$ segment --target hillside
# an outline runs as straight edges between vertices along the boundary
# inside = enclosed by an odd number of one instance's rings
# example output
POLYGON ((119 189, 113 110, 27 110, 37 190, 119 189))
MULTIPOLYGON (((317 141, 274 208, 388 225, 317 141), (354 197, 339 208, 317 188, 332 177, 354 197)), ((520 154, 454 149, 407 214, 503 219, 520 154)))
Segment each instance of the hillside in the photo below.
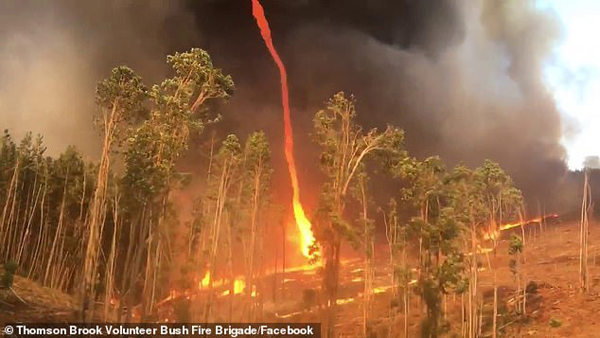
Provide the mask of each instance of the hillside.
POLYGON ((28 323, 53 322, 57 323, 74 321, 77 317, 76 303, 73 297, 49 288, 41 286, 37 283, 22 277, 16 276, 11 290, 4 289, 0 289, 0 326, 7 323, 22 322, 28 323))

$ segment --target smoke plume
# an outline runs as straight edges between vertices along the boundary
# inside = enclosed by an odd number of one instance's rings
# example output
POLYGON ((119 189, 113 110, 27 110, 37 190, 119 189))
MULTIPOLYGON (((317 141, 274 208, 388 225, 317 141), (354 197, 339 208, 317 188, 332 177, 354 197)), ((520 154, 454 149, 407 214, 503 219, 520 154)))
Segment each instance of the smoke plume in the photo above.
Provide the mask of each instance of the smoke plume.
MULTIPOLYGON (((551 196, 565 173, 564 151, 559 142, 561 135, 560 117, 552 97, 543 81, 543 67, 559 34, 559 28, 551 16, 536 9, 533 0, 513 1, 479 0, 299 0, 264 1, 266 13, 271 23, 275 42, 290 73, 290 89, 301 183, 315 193, 318 179, 314 174, 317 149, 309 142, 311 118, 327 99, 340 90, 354 94, 358 100, 358 116, 367 128, 392 123, 406 130, 408 151, 420 157, 438 154, 452 165, 461 162, 475 166, 487 158, 497 161, 512 175, 531 201, 551 196)), ((61 147, 66 143, 85 144, 85 150, 94 151, 90 116, 93 111, 93 86, 115 65, 126 64, 138 71, 150 84, 165 75, 165 55, 195 46, 207 49, 215 64, 233 76, 238 91, 222 112, 225 117, 223 130, 245 133, 258 129, 265 129, 272 140, 276 171, 275 185, 288 186, 281 146, 283 136, 277 71, 262 43, 252 18, 250 1, 230 0, 182 1, 104 1, 94 5, 88 2, 58 1, 43 4, 33 1, 5 2, 0 7, 4 20, 0 24, 0 70, 3 75, 0 85, 0 124, 18 132, 32 130, 43 133, 51 147, 61 147)))

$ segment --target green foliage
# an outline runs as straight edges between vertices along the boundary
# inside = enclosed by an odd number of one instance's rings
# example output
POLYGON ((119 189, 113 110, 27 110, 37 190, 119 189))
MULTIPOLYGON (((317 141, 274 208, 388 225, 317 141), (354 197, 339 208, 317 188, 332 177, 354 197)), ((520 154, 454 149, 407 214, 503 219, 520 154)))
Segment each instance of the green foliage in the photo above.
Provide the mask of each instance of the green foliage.
POLYGON ((357 198, 357 185, 361 177, 366 179, 368 175, 366 163, 369 159, 375 160, 385 165, 389 166, 400 161, 406 155, 403 146, 403 131, 390 126, 380 133, 377 129, 372 129, 366 132, 355 122, 356 114, 355 101, 352 96, 348 97, 341 91, 332 97, 326 104, 326 108, 317 112, 313 120, 313 138, 321 148, 320 163, 321 170, 327 175, 327 181, 323 186, 317 218, 323 221, 317 232, 317 240, 325 241, 340 237, 348 240, 356 245, 358 236, 363 234, 364 226, 370 226, 369 221, 360 227, 354 227, 347 221, 343 212, 345 204, 349 202, 349 190, 355 190, 352 197, 357 198))
POLYGON ((515 218, 521 207, 523 202, 523 198, 521 192, 515 188, 511 178, 501 168, 498 164, 489 160, 485 160, 483 166, 475 170, 476 179, 480 188, 483 201, 486 205, 488 215, 488 219, 501 222, 505 219, 515 218))
POLYGON ((520 192, 513 187, 509 176, 505 174, 498 165, 487 160, 482 167, 474 170, 460 164, 448 172, 439 157, 431 157, 421 161, 410 157, 398 162, 392 173, 406 182, 401 191, 402 199, 413 216, 409 222, 409 234, 413 240, 418 240, 422 249, 419 268, 421 273, 417 291, 427 307, 427 317, 422 324, 422 335, 426 337, 435 337, 443 331, 439 302, 443 294, 466 292, 469 284, 468 273, 471 264, 465 264, 465 260, 477 259, 476 255, 465 256, 465 251, 470 251, 470 246, 464 247, 464 240, 469 238, 472 233, 478 234, 482 226, 488 223, 490 219, 500 219, 509 215, 509 211, 515 211, 521 202, 520 192))
MULTIPOLYGON (((170 191, 182 188, 192 181, 191 175, 178 171, 178 162, 187 150, 191 139, 203 131, 207 125, 218 120, 218 116, 209 113, 208 103, 228 98, 233 93, 234 84, 231 78, 213 65, 208 53, 198 48, 172 55, 166 59, 173 69, 172 77, 148 89, 134 71, 124 66, 114 68, 107 77, 96 85, 95 100, 102 112, 94 119, 103 135, 106 150, 123 152, 124 174, 118 176, 108 170, 106 184, 108 191, 102 198, 107 203, 99 211, 98 218, 102 228, 99 251, 107 254, 99 257, 98 290, 102 290, 105 276, 103 275, 114 229, 118 228, 115 288, 124 293, 131 293, 146 269, 147 262, 166 261, 155 275, 157 286, 155 297, 163 296, 162 287, 173 283, 170 274, 188 275, 192 273, 173 262, 174 255, 180 255, 185 251, 177 249, 172 253, 175 234, 178 221, 176 212, 170 205, 170 191), (168 245, 156 244, 159 240, 168 245), (155 255, 160 257, 153 261, 155 255)), ((48 157, 42 137, 27 133, 21 140, 15 141, 6 129, 0 137, 0 239, 0 260, 15 257, 21 272, 46 285, 72 292, 76 287, 85 252, 86 221, 96 185, 99 167, 98 163, 86 163, 77 149, 71 146, 58 156, 48 157)), ((253 161, 270 161, 270 154, 264 133, 257 133, 249 138, 247 169, 251 170, 253 161)), ((227 137, 224 152, 235 152, 237 161, 243 158, 239 141, 234 137, 227 137)), ((267 166, 263 174, 263 191, 267 191, 271 169, 267 166)), ((140 301, 137 290, 131 301, 140 301)), ((6 273, 1 276, 5 283, 10 274, 6 273)), ((195 231, 200 232, 200 225, 195 224, 195 231)))
MULTIPOLYGON (((173 68, 171 77, 147 89, 137 75, 128 67, 117 67, 96 87, 96 101, 103 113, 99 122, 104 132, 122 144, 124 172, 109 178, 108 204, 102 217, 105 227, 101 238, 102 252, 108 252, 109 237, 118 226, 119 232, 115 286, 124 294, 135 294, 131 302, 141 302, 137 282, 149 270, 159 286, 155 297, 165 295, 166 287, 175 284, 182 288, 194 288, 197 275, 203 275, 208 261, 212 272, 223 262, 219 245, 235 246, 247 239, 251 222, 262 227, 270 222, 271 154, 267 136, 261 131, 253 133, 243 142, 234 134, 225 137, 210 158, 210 170, 202 187, 202 194, 193 205, 194 218, 189 224, 189 239, 181 232, 171 193, 191 183, 194 177, 180 171, 179 163, 195 137, 220 118, 207 108, 230 97, 235 88, 232 78, 214 66, 208 53, 199 48, 167 57, 167 62, 173 68), (218 221, 232 231, 232 241, 222 238, 228 231, 216 229, 218 221), (147 263, 162 262, 156 272, 148 268, 147 263), (118 220, 114 219, 113 210, 119 213, 118 220), (187 239, 188 245, 179 247, 187 239)), ((480 168, 472 169, 460 164, 450 170, 438 156, 421 159, 410 157, 404 149, 404 132, 394 127, 365 130, 357 123, 356 103, 353 97, 338 92, 313 117, 313 138, 320 148, 319 165, 325 176, 317 211, 313 221, 317 242, 311 247, 312 261, 322 254, 326 269, 336 269, 339 265, 333 264, 342 241, 364 250, 365 257, 373 258, 372 242, 378 224, 372 211, 376 202, 370 198, 370 179, 381 170, 402 181, 399 195, 392 197, 385 212, 386 236, 394 236, 391 247, 395 290, 415 291, 428 309, 421 330, 422 337, 436 337, 448 330, 441 319, 443 295, 464 293, 469 287, 468 269, 478 265, 477 256, 466 243, 472 233, 480 237, 482 229, 492 221, 514 218, 522 204, 523 197, 510 178, 497 163, 486 161, 480 168), (407 251, 413 252, 418 245, 421 251, 416 275, 410 267, 407 251), (419 278, 415 287, 412 278, 419 278)), ((34 250, 23 250, 18 267, 38 281, 45 274, 35 263, 45 265, 52 238, 57 238, 58 255, 52 267, 66 276, 60 287, 73 291, 77 288, 77 269, 82 264, 81 239, 85 234, 83 225, 94 188, 98 165, 85 162, 76 148, 69 147, 57 157, 48 157, 42 137, 28 134, 19 142, 5 130, 0 142, 0 212, 5 209, 0 230, 1 238, 28 240, 0 244, 0 259, 14 256, 21 244, 34 250), (66 227, 59 232, 60 221, 66 227)), ((512 235, 508 253, 518 256, 523 250, 522 238, 512 235)), ((9 285, 18 265, 6 265, 0 281, 3 286, 9 285)), ((184 301, 174 310, 181 321, 190 319, 190 304, 184 301)), ((315 290, 304 290, 303 305, 308 308, 317 303, 315 290)), ((511 259, 511 272, 517 273, 519 260, 511 259)), ((325 276, 336 276, 335 271, 326 271, 325 276)), ((335 284, 326 281, 327 292, 335 284)))
POLYGON ((231 76, 223 74, 222 70, 214 67, 210 55, 204 50, 197 48, 192 48, 189 52, 179 53, 167 57, 167 61, 173 68, 176 74, 175 78, 187 82, 191 85, 184 89, 189 93, 199 92, 206 98, 227 98, 233 94, 235 87, 231 76))
MULTIPOLYGON (((120 109, 129 114, 138 113, 142 110, 142 105, 143 101, 146 96, 146 89, 142 82, 140 77, 135 74, 133 70, 124 66, 113 68, 109 77, 97 84, 96 92, 96 101, 98 105, 109 110, 116 109, 120 109)), ((136 115, 127 115, 123 118, 132 118, 136 115)))
POLYGON ((200 111, 206 101, 210 99, 226 98, 231 95, 234 87, 231 77, 223 74, 221 70, 214 67, 208 54, 200 49, 193 49, 188 52, 175 54, 166 58, 173 68, 174 76, 153 87, 150 93, 151 103, 151 116, 136 129, 128 140, 128 148, 125 155, 126 171, 123 181, 129 199, 132 203, 129 208, 134 209, 165 194, 172 186, 184 183, 181 179, 186 177, 175 170, 177 161, 187 149, 191 134, 202 132, 206 124, 216 121, 209 118, 205 111, 200 111))
POLYGON ((101 117, 97 118, 97 122, 102 128, 104 133, 109 137, 117 136, 113 139, 120 142, 119 133, 119 127, 121 123, 132 123, 138 121, 147 114, 144 103, 148 96, 148 92, 140 77, 136 75, 134 71, 124 65, 113 69, 108 77, 97 84, 96 91, 96 101, 97 105, 104 109, 105 114, 101 117))

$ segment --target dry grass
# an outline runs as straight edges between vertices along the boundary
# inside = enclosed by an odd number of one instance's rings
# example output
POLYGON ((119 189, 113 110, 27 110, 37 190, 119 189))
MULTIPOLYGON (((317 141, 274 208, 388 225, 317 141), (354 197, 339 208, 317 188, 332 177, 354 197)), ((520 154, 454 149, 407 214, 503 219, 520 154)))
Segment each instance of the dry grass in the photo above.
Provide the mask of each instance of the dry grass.
POLYGON ((70 296, 47 287, 43 287, 36 283, 16 275, 11 289, 0 289, 0 324, 15 322, 63 322, 72 321, 76 316, 76 307, 74 299, 70 296))

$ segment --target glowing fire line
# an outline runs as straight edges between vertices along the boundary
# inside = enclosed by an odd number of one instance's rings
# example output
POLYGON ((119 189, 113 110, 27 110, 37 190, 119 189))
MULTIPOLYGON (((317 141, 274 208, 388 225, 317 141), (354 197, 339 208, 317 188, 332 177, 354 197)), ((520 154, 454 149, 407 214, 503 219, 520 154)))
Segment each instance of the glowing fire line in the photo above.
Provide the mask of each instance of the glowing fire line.
POLYGON ((491 233, 484 233, 484 239, 488 240, 498 238, 500 232, 526 225, 535 223, 539 223, 543 222, 546 218, 559 218, 558 214, 554 213, 555 214, 544 215, 546 216, 539 217, 525 221, 505 224, 500 226, 495 232, 491 233))
POLYGON ((295 218, 301 237, 301 248, 304 256, 309 257, 309 248, 315 241, 311 228, 311 224, 305 215, 300 199, 300 193, 293 151, 293 135, 290 115, 289 98, 287 83, 287 73, 285 67, 276 50, 272 41, 270 28, 262 6, 258 0, 252 0, 252 11, 255 18, 265 44, 277 66, 280 74, 284 123, 285 141, 285 155, 288 166, 293 192, 293 210, 295 218))

